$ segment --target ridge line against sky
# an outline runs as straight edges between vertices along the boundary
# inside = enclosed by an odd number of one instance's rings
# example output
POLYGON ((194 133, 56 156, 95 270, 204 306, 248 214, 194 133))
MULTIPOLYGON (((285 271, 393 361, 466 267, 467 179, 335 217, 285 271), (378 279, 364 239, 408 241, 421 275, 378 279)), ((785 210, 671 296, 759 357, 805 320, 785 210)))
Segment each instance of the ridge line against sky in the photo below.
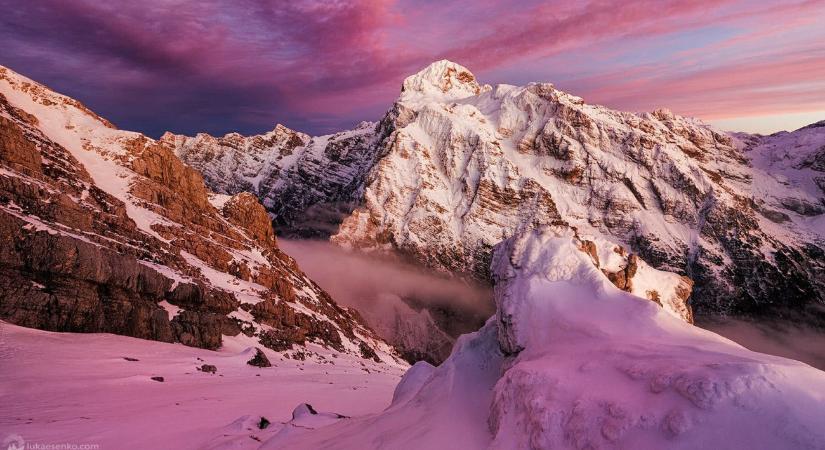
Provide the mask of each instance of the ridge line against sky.
POLYGON ((767 133, 782 129, 794 129, 825 117, 825 0, 778 1, 730 0, 525 1, 521 2, 408 0, 296 1, 240 0, 231 3, 208 0, 146 0, 141 2, 80 0, 0 1, 0 63, 79 100, 120 127, 158 136, 165 130, 188 134, 203 131, 221 135, 232 130, 248 134, 270 130, 277 123, 314 134, 344 130, 363 120, 377 120, 398 95, 402 79, 437 59, 447 58, 470 68, 483 83, 523 84, 532 81, 547 81, 590 102, 621 110, 644 111, 665 107, 679 114, 695 116, 727 129, 767 133))

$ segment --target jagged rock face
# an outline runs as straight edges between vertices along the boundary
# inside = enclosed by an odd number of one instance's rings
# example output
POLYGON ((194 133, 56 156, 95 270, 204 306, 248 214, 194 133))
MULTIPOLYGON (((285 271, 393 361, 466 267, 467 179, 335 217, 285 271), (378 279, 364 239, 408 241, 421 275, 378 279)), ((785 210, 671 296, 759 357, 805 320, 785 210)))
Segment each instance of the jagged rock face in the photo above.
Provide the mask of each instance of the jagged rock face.
POLYGON ((376 144, 380 126, 374 123, 362 123, 357 129, 340 133, 312 138, 279 125, 271 132, 262 135, 246 137, 231 133, 219 139, 205 134, 189 137, 166 133, 160 140, 173 146, 178 157, 204 174, 205 180, 216 193, 233 194, 246 191, 256 194, 272 215, 280 232, 289 236, 312 237, 326 237, 335 232, 340 221, 352 211, 364 178, 375 160, 380 149, 376 144))
POLYGON ((277 124, 273 131, 262 135, 247 138, 236 133, 231 133, 219 138, 203 133, 190 137, 168 133, 164 134, 160 140, 170 144, 176 149, 177 156, 199 170, 214 192, 225 194, 233 194, 244 191, 257 191, 262 181, 269 177, 269 172, 281 162, 294 159, 296 147, 302 147, 309 141, 310 137, 277 124))
POLYGON ((120 131, 87 110, 82 105, 6 69, 0 67, 0 318, 17 324, 56 331, 107 332, 213 349, 220 347, 223 336, 235 336, 242 332, 280 351, 312 342, 343 352, 394 361, 393 351, 370 331, 355 312, 339 306, 303 273, 291 258, 279 250, 267 212, 251 194, 218 197, 208 191, 199 173, 179 160, 168 145, 136 133, 120 131))
POLYGON ((264 248, 276 248, 277 246, 275 235, 271 221, 266 211, 254 195, 247 193, 241 193, 232 197, 223 205, 222 210, 223 215, 233 224, 247 231, 252 238, 255 239, 257 244, 264 248))
MULTIPOLYGON (((701 313, 754 310, 779 302, 793 307, 809 301, 825 301, 822 251, 821 192, 785 185, 780 198, 752 194, 776 176, 767 168, 749 164, 749 153, 735 140, 696 120, 680 117, 665 111, 636 115, 585 104, 582 99, 557 90, 550 84, 531 84, 521 87, 504 85, 457 90, 450 95, 430 95, 442 85, 442 76, 429 67, 404 85, 426 86, 417 91, 405 90, 388 117, 393 131, 384 139, 385 152, 366 179, 362 206, 345 219, 333 240, 345 245, 366 248, 396 247, 437 268, 470 273, 487 280, 492 247, 519 229, 565 223, 576 228, 584 240, 594 236, 620 242, 657 269, 676 272, 696 281, 691 303, 701 313), (764 210, 778 211, 789 218, 785 223, 776 224, 764 210)), ((812 154, 796 165, 813 172, 818 160, 812 154)))
MULTIPOLYGON (((337 137, 312 138, 295 162, 270 159, 266 184, 278 188, 254 189, 278 222, 307 235, 325 235, 339 212, 346 215, 331 239, 344 246, 366 249, 394 248, 438 269, 465 273, 489 281, 492 247, 522 228, 563 224, 575 227, 583 240, 602 238, 618 243, 657 269, 674 272, 694 280, 691 303, 698 313, 761 312, 775 306, 795 308, 809 302, 825 302, 825 243, 823 126, 768 137, 724 134, 697 120, 677 116, 665 110, 639 115, 593 106, 546 83, 531 83, 526 86, 480 85, 468 69, 448 61, 439 61, 404 81, 400 98, 372 131, 363 128, 334 136, 359 135, 357 140, 346 140, 346 155, 358 155, 342 166, 319 147, 339 141, 337 137)), ((188 163, 214 171, 206 156, 217 151, 214 146, 200 154, 185 152, 186 144, 176 150, 188 163)), ((221 186, 230 174, 212 184, 221 186)))

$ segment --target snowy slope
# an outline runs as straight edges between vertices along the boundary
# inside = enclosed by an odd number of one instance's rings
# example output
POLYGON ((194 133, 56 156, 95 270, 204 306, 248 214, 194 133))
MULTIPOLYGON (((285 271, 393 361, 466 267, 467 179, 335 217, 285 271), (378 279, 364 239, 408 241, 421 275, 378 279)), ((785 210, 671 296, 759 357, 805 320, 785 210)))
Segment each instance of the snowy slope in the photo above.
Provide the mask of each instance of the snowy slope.
POLYGON ((798 226, 806 228, 825 237, 825 122, 819 122, 792 132, 780 132, 769 136, 747 135, 736 135, 741 140, 740 144, 756 169, 752 189, 754 197, 764 201, 777 210, 791 211, 797 214, 787 214, 778 218, 781 221, 792 221, 798 226))
POLYGON ((481 331, 463 337, 449 359, 437 369, 419 363, 408 372, 397 388, 392 406, 376 417, 342 421, 317 430, 272 437, 262 448, 370 448, 403 449, 426 448, 476 449, 557 448, 692 448, 741 449, 825 448, 825 373, 799 362, 752 352, 724 338, 688 324, 646 301, 618 290, 578 246, 573 230, 560 226, 527 230, 498 246, 494 264, 498 312, 481 331))
POLYGON ((276 434, 291 420, 291 411, 301 403, 308 403, 316 408, 354 417, 377 412, 387 406, 401 374, 399 369, 348 355, 340 355, 317 346, 310 346, 319 355, 303 361, 284 358, 278 353, 265 349, 273 367, 259 368, 245 364, 254 355, 252 339, 241 337, 227 338, 224 347, 218 352, 106 334, 86 334, 56 333, 23 328, 0 321, 0 436, 18 435, 29 444, 96 444, 101 448, 250 449, 260 447, 261 441, 276 434), (211 374, 196 370, 203 364, 216 365, 217 373, 211 374), (263 430, 257 427, 262 416, 272 424, 263 430), (151 381, 152 376, 163 376, 164 382, 151 381))

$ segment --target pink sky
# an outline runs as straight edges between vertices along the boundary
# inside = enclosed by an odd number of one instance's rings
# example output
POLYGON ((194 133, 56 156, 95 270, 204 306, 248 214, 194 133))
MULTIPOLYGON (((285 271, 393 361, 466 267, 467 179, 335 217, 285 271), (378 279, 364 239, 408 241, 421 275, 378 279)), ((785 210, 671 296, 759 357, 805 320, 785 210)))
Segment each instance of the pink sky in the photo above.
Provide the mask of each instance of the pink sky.
POLYGON ((524 2, 403 0, 307 1, 242 0, 231 2, 183 0, 108 1, 82 0, 47 0, 32 2, 0 0, 1 63, 81 100, 122 127, 158 135, 166 129, 179 132, 262 132, 279 123, 309 132, 329 132, 349 127, 361 120, 377 120, 397 95, 402 79, 436 59, 447 58, 469 67, 482 82, 519 84, 546 80, 591 102, 634 112, 666 107, 678 113, 700 117, 726 128, 764 132, 792 129, 825 117, 825 0, 771 2, 750 0, 682 1, 653 0, 524 2))

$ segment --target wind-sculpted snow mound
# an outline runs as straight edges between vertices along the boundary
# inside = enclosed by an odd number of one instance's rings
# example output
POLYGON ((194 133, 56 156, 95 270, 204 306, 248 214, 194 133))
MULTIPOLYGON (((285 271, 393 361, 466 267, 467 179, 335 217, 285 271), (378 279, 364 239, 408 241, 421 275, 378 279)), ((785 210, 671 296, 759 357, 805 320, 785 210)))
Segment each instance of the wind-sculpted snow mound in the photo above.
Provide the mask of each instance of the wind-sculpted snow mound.
POLYGON ((683 323, 650 303, 618 290, 591 266, 568 236, 555 232, 530 231, 504 243, 497 253, 496 263, 499 339, 502 349, 514 356, 496 386, 489 421, 496 448, 824 448, 825 434, 820 425, 825 418, 825 374, 802 363, 752 352, 722 337, 683 323))
POLYGON ((572 231, 564 226, 522 231, 496 248, 493 264, 498 312, 481 331, 462 338, 450 358, 440 367, 415 366, 399 385, 394 403, 384 413, 367 419, 344 421, 303 435, 290 442, 267 443, 263 448, 493 448, 497 449, 620 448, 706 448, 729 449, 825 448, 825 374, 802 363, 752 352, 711 332, 694 327, 650 301, 620 290, 597 268, 572 231))

